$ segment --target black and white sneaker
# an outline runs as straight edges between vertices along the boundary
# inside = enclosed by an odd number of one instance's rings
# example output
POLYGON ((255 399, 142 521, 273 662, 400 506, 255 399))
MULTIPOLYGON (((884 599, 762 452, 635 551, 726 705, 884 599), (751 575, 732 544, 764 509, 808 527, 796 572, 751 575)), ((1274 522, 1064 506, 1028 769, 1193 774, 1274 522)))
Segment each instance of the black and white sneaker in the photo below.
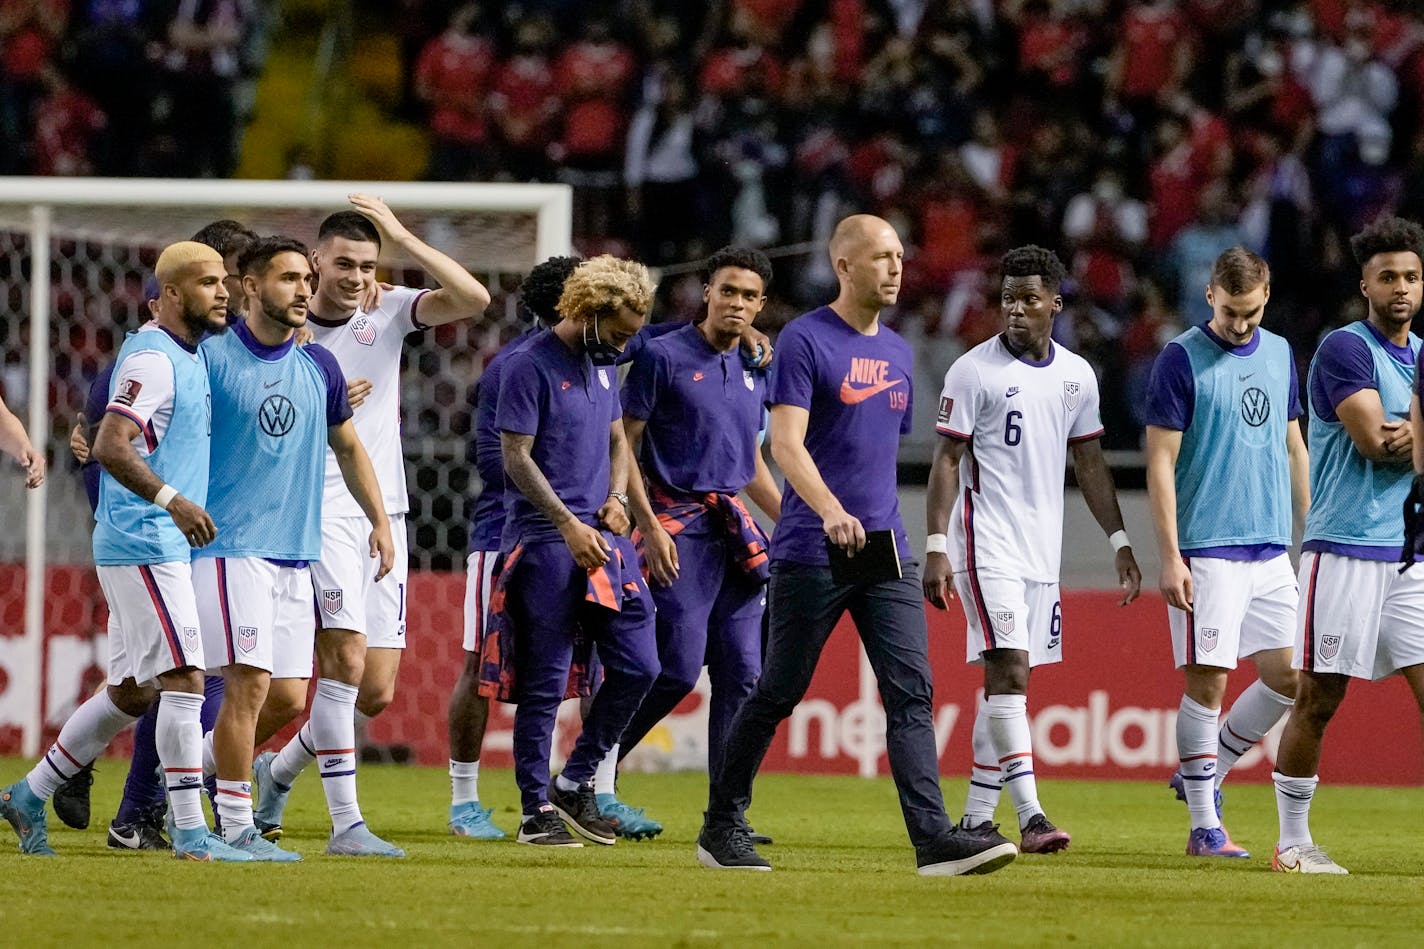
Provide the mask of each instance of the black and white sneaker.
POLYGON ((772 870, 771 864, 758 854, 746 827, 738 824, 712 825, 705 823, 697 840, 697 856, 700 863, 709 869, 723 869, 767 871, 772 870))
POLYGON ((991 873, 1013 862, 1018 853, 1018 848, 991 825, 987 828, 982 824, 968 832, 956 825, 935 841, 916 848, 918 874, 924 876, 945 876, 991 873))
POLYGON ((592 782, 586 782, 572 791, 561 790, 556 779, 548 788, 548 800, 554 809, 573 830, 590 841, 604 845, 616 844, 617 837, 615 828, 601 816, 592 782))
POLYGON ((90 762, 57 788, 51 798, 51 802, 56 815, 66 826, 79 830, 87 829, 90 823, 91 797, 91 787, 93 783, 94 762, 90 762))
POLYGON ((111 822, 108 829, 107 844, 109 848, 123 850, 171 850, 171 844, 162 832, 162 815, 160 811, 156 820, 151 816, 129 823, 111 822))
POLYGON ((580 848, 584 845, 570 834, 559 814, 551 806, 546 804, 534 815, 526 815, 521 823, 517 838, 518 843, 549 847, 580 848))

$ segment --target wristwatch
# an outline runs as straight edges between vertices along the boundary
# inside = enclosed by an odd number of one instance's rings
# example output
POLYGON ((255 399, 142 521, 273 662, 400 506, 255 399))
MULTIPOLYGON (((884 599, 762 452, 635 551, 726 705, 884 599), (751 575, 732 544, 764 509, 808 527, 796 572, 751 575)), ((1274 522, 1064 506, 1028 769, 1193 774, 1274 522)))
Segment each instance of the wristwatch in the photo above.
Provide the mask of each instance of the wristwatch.
POLYGON ((620 492, 612 491, 608 493, 608 497, 615 499, 624 507, 626 513, 630 508, 630 502, 627 494, 620 492))

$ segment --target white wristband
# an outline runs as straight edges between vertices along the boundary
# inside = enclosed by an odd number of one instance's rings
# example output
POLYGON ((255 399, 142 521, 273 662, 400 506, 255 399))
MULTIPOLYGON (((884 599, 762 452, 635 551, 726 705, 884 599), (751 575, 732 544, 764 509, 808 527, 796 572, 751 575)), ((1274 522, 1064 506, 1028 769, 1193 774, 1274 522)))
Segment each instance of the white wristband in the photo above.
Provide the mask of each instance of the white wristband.
POLYGON ((1109 541, 1115 552, 1131 545, 1129 538, 1125 530, 1118 530, 1109 536, 1109 541))
POLYGON ((177 489, 168 484, 164 484, 158 491, 153 499, 153 503, 166 510, 171 502, 179 493, 177 489))
POLYGON ((943 533, 929 534, 926 540, 926 554, 933 553, 947 554, 947 535, 943 533))

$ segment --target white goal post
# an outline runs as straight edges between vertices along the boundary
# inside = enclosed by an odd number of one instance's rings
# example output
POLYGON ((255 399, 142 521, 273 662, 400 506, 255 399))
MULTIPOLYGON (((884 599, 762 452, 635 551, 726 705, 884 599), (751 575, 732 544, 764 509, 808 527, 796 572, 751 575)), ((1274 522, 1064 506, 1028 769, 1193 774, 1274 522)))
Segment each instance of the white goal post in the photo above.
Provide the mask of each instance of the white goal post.
MULTIPOLYGON (((51 275, 59 242, 124 238, 158 247, 185 238, 211 219, 233 216, 260 232, 278 230, 315 237, 314 222, 327 213, 349 207, 347 196, 355 191, 380 195, 415 233, 426 238, 433 230, 451 238, 452 247, 440 240, 429 240, 478 274, 523 272, 546 257, 571 253, 572 191, 567 185, 542 184, 48 178, 0 177, 0 234, 20 234, 28 250, 28 282, 10 299, 25 298, 29 322, 28 427, 38 449, 45 450, 51 425, 49 402, 51 320, 55 304, 51 275)), ((26 496, 23 667, 32 674, 10 679, 9 688, 25 691, 21 751, 30 758, 39 754, 44 723, 43 697, 47 485, 26 496)), ((382 265, 403 263, 383 250, 382 265)))

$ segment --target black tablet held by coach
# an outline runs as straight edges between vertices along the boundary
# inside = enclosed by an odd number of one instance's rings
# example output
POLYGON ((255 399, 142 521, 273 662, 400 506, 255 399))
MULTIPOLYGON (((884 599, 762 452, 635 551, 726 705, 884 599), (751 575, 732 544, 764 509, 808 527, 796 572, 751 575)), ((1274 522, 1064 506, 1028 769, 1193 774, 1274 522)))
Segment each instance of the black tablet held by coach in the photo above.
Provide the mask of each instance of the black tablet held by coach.
POLYGON ((852 557, 842 548, 834 544, 829 537, 825 538, 833 581, 840 584, 854 585, 878 583, 902 578, 901 566, 894 531, 886 529, 866 532, 866 545, 852 557))

